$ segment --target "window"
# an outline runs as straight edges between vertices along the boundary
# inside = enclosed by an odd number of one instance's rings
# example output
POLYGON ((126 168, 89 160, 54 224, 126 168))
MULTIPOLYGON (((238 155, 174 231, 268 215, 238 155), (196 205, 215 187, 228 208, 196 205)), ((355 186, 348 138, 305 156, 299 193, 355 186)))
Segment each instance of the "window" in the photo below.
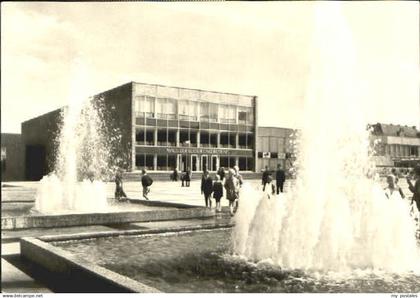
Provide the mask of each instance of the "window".
POLYGON ((166 119, 165 107, 166 103, 166 99, 161 98, 157 98, 156 101, 156 118, 165 119, 166 119))
POLYGON ((209 119, 209 103, 201 103, 200 106, 200 121, 208 121, 209 119))
POLYGON ((144 106, 144 108, 145 116, 149 118, 154 118, 155 108, 155 102, 153 97, 145 97, 144 106))
POLYGON ((177 111, 177 107, 176 102, 174 99, 170 99, 168 98, 166 102, 165 111, 166 114, 168 119, 176 119, 177 111))
POLYGON ((219 108, 220 122, 223 123, 236 123, 236 116, 235 114, 236 108, 235 106, 225 105, 220 105, 219 108))
POLYGON ((239 111, 238 114, 238 122, 241 124, 246 124, 247 114, 247 113, 243 111, 239 111))
POLYGON ((178 102, 179 115, 181 120, 188 120, 188 111, 189 113, 188 106, 188 101, 184 100, 178 102))
POLYGON ((144 114, 144 97, 142 96, 136 96, 135 99, 135 114, 139 116, 143 116, 144 114))
POLYGON ((212 122, 217 122, 218 120, 218 106, 217 104, 209 103, 209 121, 212 122))
POLYGON ((189 119, 192 120, 197 120, 198 118, 198 102, 190 101, 189 102, 189 119))

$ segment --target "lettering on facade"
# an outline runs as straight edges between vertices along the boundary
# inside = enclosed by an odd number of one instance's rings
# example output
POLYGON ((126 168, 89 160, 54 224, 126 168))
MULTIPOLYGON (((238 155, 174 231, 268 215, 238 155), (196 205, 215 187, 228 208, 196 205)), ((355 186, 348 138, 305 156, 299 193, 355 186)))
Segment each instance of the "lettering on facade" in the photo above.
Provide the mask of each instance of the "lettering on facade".
POLYGON ((223 154, 227 155, 229 151, 227 150, 220 149, 202 148, 166 148, 167 153, 178 154, 223 154))

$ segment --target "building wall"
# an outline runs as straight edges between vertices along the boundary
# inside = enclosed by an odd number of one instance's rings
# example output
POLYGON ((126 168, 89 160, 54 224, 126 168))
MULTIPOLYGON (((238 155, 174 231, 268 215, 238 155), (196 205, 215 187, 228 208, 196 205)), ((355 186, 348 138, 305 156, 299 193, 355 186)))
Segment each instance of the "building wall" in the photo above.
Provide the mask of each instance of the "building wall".
POLYGON ((57 145, 55 141, 61 124, 61 109, 56 110, 29 120, 22 123, 21 127, 25 167, 24 171, 26 180, 38 180, 42 178, 42 176, 53 170, 54 166, 56 150, 57 145))
POLYGON ((262 171, 267 165, 271 171, 272 170, 276 169, 278 164, 287 169, 291 167, 289 156, 292 152, 291 135, 296 131, 288 128, 268 127, 258 127, 257 132, 258 130, 257 155, 257 171, 262 171))
POLYGON ((24 151, 21 134, 16 134, 2 133, 1 136, 1 181, 20 181, 24 180, 24 151))
POLYGON ((132 161, 133 147, 133 141, 132 137, 133 133, 133 120, 132 116, 133 94, 133 83, 131 82, 101 93, 95 96, 95 99, 103 98, 105 106, 103 113, 110 135, 109 137, 115 139, 119 135, 120 139, 116 141, 113 154, 116 159, 120 159, 119 166, 128 170, 132 170, 133 165, 132 161))

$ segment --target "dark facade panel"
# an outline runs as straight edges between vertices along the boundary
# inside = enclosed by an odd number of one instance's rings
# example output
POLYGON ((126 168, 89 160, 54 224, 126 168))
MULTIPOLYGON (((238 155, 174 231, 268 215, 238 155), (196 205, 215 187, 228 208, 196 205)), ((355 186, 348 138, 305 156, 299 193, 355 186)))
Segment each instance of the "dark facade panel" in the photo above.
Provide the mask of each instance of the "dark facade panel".
POLYGON ((59 128, 62 121, 61 115, 62 109, 59 109, 29 120, 22 123, 21 127, 22 133, 22 140, 24 153, 25 167, 25 179, 30 180, 38 180, 50 172, 53 171, 57 152, 58 145, 56 141, 60 133, 59 128))
POLYGON ((1 136, 1 149, 2 153, 1 160, 1 181, 20 181, 24 180, 24 149, 21 134, 16 134, 3 133, 1 136))

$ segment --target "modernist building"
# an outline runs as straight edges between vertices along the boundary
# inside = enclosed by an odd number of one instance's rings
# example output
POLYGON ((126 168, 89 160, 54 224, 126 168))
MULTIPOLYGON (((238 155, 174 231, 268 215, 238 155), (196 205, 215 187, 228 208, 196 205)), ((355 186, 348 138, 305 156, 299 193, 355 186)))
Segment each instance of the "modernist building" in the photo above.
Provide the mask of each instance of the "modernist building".
MULTIPOLYGON (((182 171, 188 167, 193 171, 201 171, 205 169, 215 171, 220 167, 232 167, 236 164, 243 171, 256 171, 257 109, 257 97, 253 96, 140 83, 131 82, 96 95, 95 99, 103 99, 109 122, 118 127, 121 134, 121 146, 119 154, 124 158, 124 167, 129 171, 135 171, 144 168, 155 171, 168 171, 177 168, 182 171)), ((53 140, 57 131, 57 121, 61 110, 57 110, 22 123, 22 137, 25 148, 26 163, 26 179, 36 180, 51 169, 47 164, 54 152, 53 140), (41 170, 33 174, 31 160, 43 160, 41 170)))
POLYGON ((376 140, 379 141, 375 147, 376 151, 376 164, 382 166, 412 167, 420 162, 420 132, 414 127, 404 126, 398 125, 377 123, 370 126, 372 130, 372 141, 376 140))
POLYGON ((277 165, 281 165, 282 168, 287 170, 292 167, 293 148, 292 143, 296 130, 288 128, 270 127, 257 127, 258 134, 257 151, 257 170, 259 171, 263 170, 267 165, 270 170, 277 170, 277 165))

